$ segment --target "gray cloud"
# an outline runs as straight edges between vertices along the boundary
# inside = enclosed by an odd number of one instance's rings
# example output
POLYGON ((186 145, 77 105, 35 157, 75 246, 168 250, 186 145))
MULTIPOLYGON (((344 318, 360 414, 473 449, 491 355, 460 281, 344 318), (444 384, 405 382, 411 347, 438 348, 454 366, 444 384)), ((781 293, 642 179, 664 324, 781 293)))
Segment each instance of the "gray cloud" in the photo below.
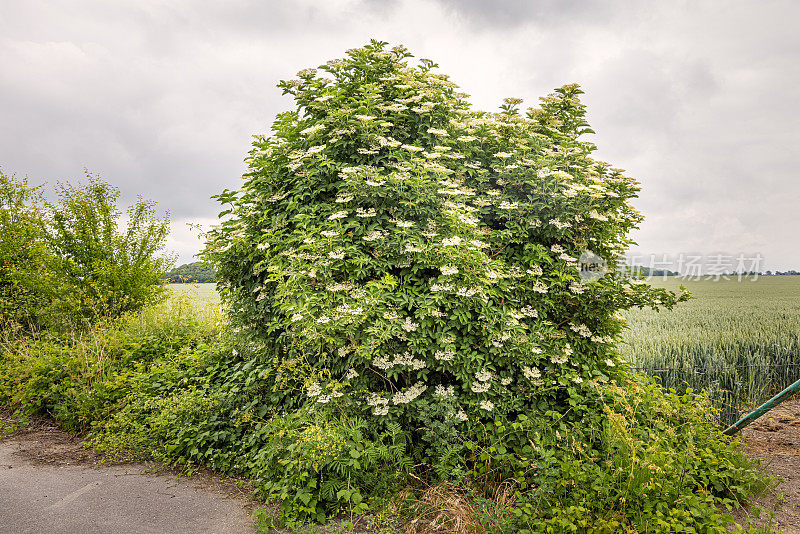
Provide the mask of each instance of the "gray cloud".
POLYGON ((525 98, 529 105, 562 83, 581 82, 601 157, 642 180, 643 190, 637 205, 648 218, 636 236, 642 252, 761 251, 774 269, 800 266, 794 230, 800 186, 795 178, 795 155, 800 135, 793 119, 798 103, 800 37, 794 27, 800 8, 795 2, 742 2, 723 6, 715 2, 669 3, 441 0, 294 2, 184 2, 107 2, 97 1, 0 3, 0 166, 39 182, 80 178, 84 166, 120 186, 127 201, 142 193, 170 211, 177 224, 171 245, 185 262, 199 246, 184 228, 186 220, 211 221, 218 209, 209 197, 225 187, 237 187, 252 134, 267 132, 274 115, 292 104, 274 85, 304 67, 316 66, 374 38, 407 45, 417 56, 433 58, 469 94, 477 108, 495 109, 505 95, 525 98))

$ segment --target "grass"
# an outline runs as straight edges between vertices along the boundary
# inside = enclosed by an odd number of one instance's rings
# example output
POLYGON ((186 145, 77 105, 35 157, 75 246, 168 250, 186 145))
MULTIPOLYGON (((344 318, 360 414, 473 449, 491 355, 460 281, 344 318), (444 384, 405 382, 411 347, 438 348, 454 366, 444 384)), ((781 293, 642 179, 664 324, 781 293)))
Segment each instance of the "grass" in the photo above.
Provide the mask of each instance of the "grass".
POLYGON ((777 392, 800 378, 800 276, 762 276, 755 281, 719 280, 684 281, 678 278, 655 279, 650 283, 676 291, 682 283, 696 298, 671 311, 631 310, 625 314, 630 326, 620 347, 622 354, 635 366, 661 379, 663 385, 682 391, 687 388, 708 390, 714 402, 721 410, 724 422, 731 422, 745 409, 777 392))
POLYGON ((185 296, 201 303, 216 304, 220 304, 220 297, 216 290, 216 284, 212 283, 183 283, 179 284, 168 284, 168 287, 174 296, 185 296))

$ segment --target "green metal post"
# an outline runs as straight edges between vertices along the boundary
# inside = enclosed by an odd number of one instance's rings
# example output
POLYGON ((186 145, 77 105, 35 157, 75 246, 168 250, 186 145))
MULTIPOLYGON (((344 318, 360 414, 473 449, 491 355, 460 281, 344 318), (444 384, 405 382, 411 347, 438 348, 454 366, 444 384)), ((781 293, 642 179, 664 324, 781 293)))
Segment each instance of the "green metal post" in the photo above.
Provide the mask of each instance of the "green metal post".
POLYGON ((792 384, 755 410, 749 413, 734 424, 726 429, 723 434, 728 435, 732 435, 748 425, 769 411, 777 406, 785 400, 800 391, 800 379, 792 384))

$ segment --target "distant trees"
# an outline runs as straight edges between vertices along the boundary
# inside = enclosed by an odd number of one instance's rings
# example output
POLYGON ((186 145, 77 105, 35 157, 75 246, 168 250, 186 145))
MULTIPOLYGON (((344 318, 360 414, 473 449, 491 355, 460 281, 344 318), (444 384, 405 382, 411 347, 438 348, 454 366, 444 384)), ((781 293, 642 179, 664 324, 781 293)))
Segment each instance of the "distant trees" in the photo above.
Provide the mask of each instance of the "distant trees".
POLYGON ((161 278, 171 283, 198 283, 213 282, 216 272, 212 264, 201 261, 185 264, 183 264, 165 273, 161 278))
POLYGON ((127 211, 125 229, 118 227, 123 213, 115 206, 121 192, 95 175, 87 174, 87 184, 76 186, 67 183, 58 185, 59 200, 54 204, 41 198, 41 189, 30 187, 26 181, 0 173, 0 308, 3 328, 30 328, 79 326, 103 317, 114 317, 138 308, 166 294, 160 278, 171 261, 162 255, 168 230, 168 219, 155 216, 155 202, 138 199, 127 211))

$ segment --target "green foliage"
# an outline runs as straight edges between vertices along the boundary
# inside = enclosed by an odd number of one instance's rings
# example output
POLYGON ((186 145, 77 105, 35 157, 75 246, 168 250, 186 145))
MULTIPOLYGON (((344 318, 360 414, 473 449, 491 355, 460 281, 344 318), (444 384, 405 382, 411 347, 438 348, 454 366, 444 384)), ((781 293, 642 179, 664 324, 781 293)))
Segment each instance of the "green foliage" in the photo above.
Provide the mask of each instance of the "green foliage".
POLYGON ((54 275, 55 258, 48 247, 41 189, 29 186, 27 179, 20 180, 0 172, 0 330, 21 328, 28 331, 32 326, 44 323, 57 290, 54 275))
POLYGON ((209 263, 200 261, 181 265, 172 269, 163 275, 162 278, 170 283, 200 283, 213 282, 215 275, 215 268, 209 263))
POLYGON ((273 365, 256 344, 230 338, 215 306, 199 309, 180 299, 144 310, 70 339, 22 339, 5 346, 0 359, 0 404, 15 406, 20 412, 51 414, 67 428, 89 432, 96 449, 119 458, 161 460, 191 469, 198 464, 251 478, 259 496, 282 501, 275 523, 293 525, 309 519, 367 513, 401 522, 430 513, 408 509, 398 490, 416 500, 413 481, 447 479, 474 510, 471 521, 491 532, 647 531, 674 532, 724 532, 727 511, 763 488, 769 481, 745 458, 739 440, 721 437, 704 396, 665 395, 646 377, 626 376, 623 384, 592 384, 572 409, 581 414, 580 422, 551 409, 537 415, 469 422, 467 427, 454 430, 440 423, 440 413, 450 409, 437 402, 419 402, 420 420, 431 424, 420 432, 405 431, 395 422, 377 431, 372 419, 304 408, 286 413, 274 404, 282 393, 265 379, 273 365), (599 407, 588 412, 583 405, 599 407))
POLYGON ((164 295, 164 287, 159 281, 170 260, 157 255, 163 249, 168 231, 168 218, 158 219, 155 214, 155 203, 139 198, 126 212, 127 228, 120 232, 118 225, 122 213, 116 206, 120 191, 95 176, 87 174, 88 183, 82 186, 63 184, 59 185, 59 203, 50 207, 51 229, 51 245, 59 259, 59 268, 63 275, 63 296, 60 302, 64 314, 71 320, 96 320, 102 317, 117 317, 128 311, 135 310, 164 295))

